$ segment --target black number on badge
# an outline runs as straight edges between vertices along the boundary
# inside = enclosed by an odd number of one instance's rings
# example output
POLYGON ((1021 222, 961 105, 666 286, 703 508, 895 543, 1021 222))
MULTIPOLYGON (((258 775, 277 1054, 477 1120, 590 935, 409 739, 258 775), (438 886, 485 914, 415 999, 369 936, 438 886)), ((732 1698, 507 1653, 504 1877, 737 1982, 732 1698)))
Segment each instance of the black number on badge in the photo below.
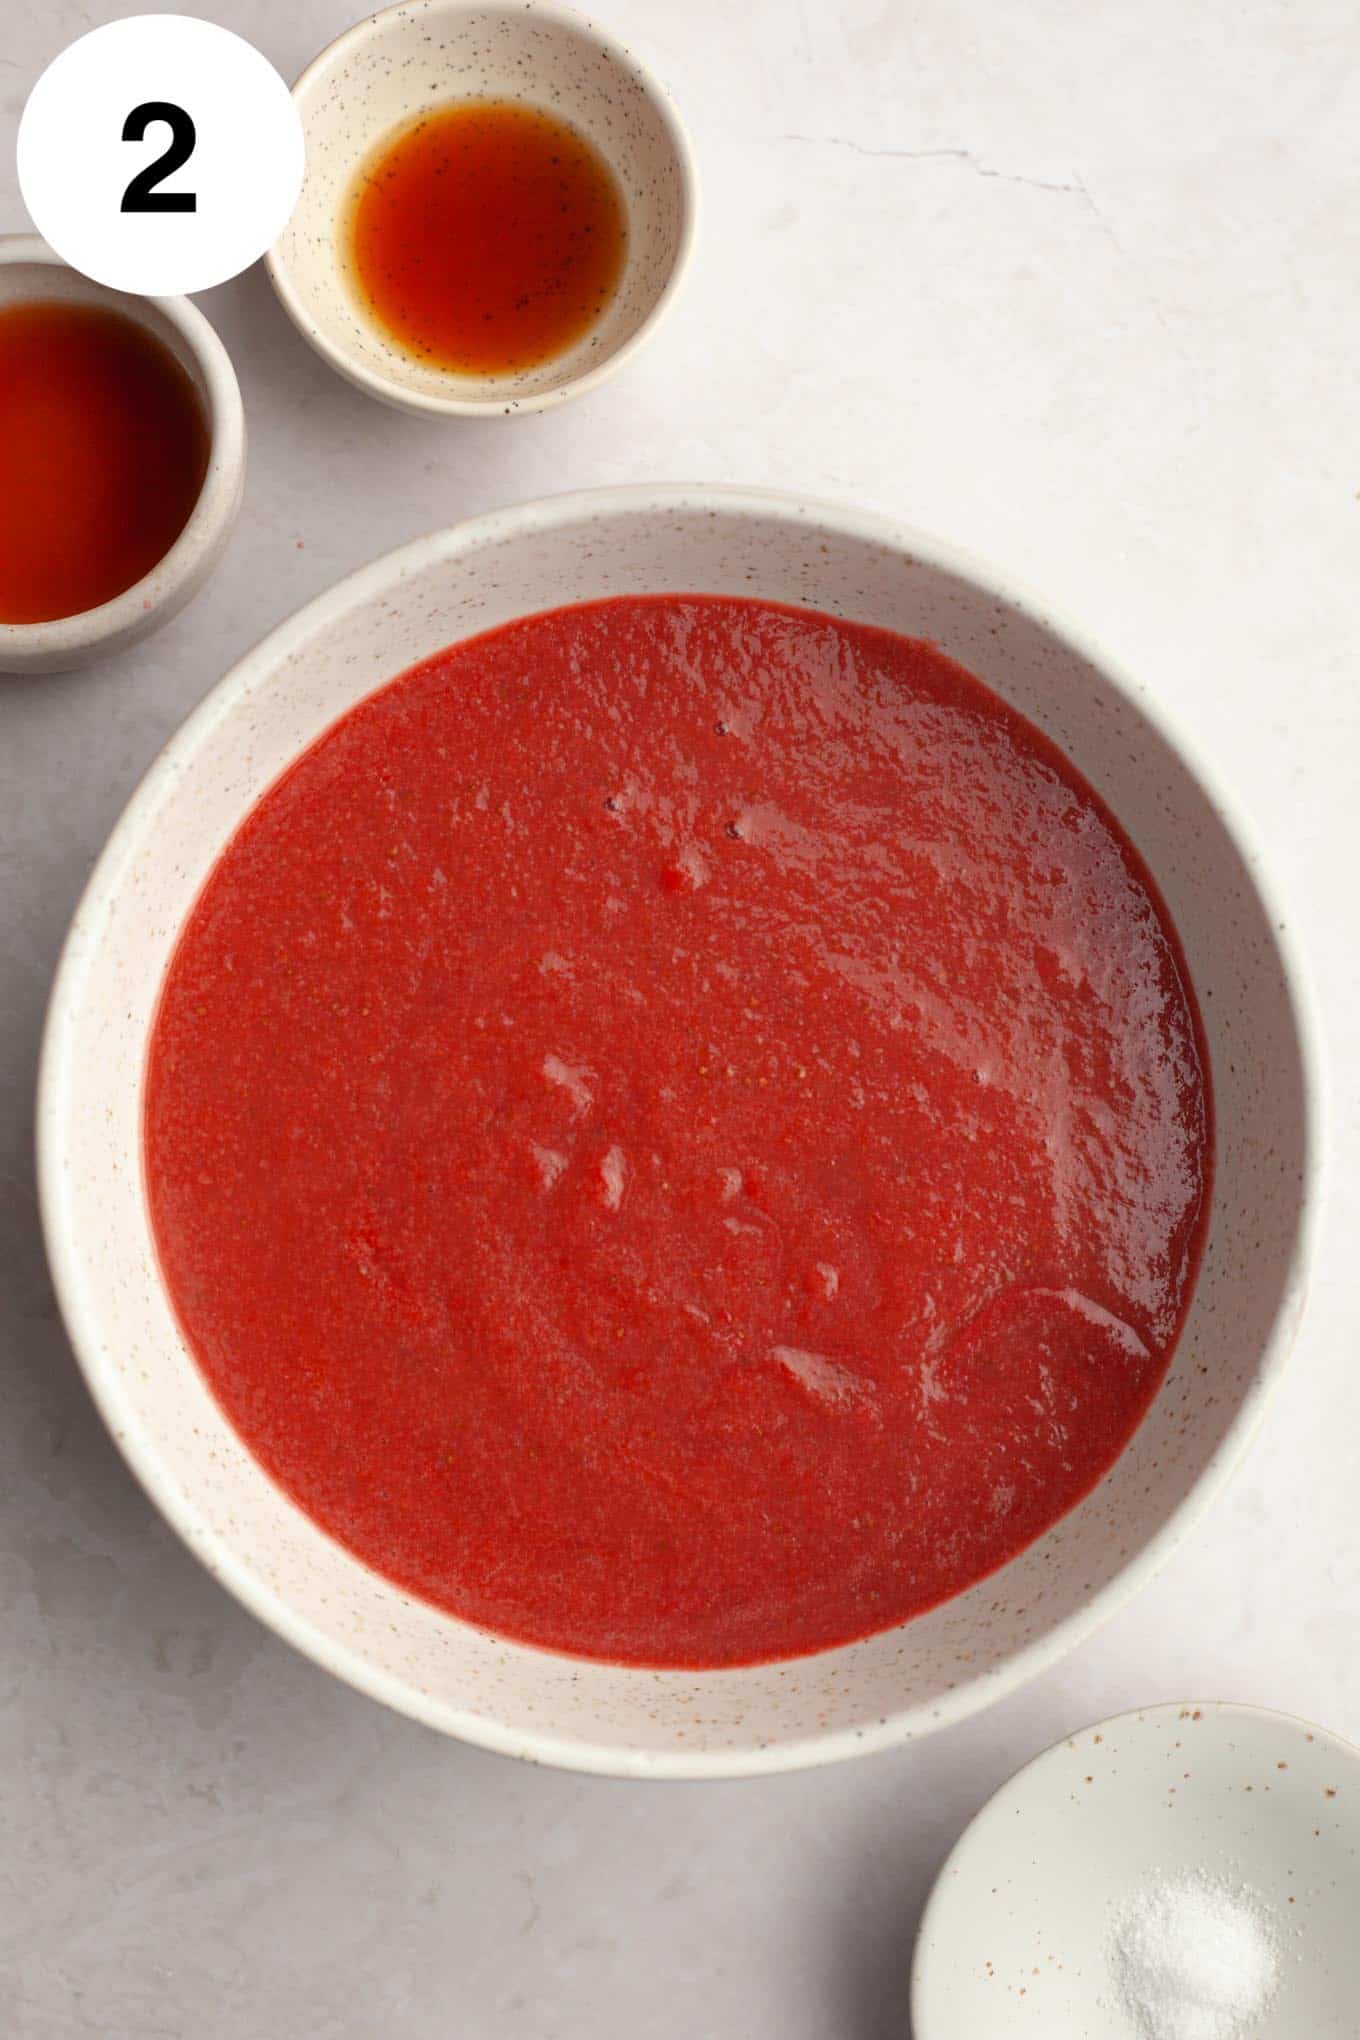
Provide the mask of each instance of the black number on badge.
POLYGON ((147 101, 134 108, 123 123, 122 140, 140 142, 151 125, 162 121, 171 128, 171 140, 162 154, 135 175, 124 190, 120 210, 125 213, 183 213, 196 211, 197 200, 195 192, 163 192, 155 188, 188 161, 197 142, 194 122, 186 110, 170 102, 147 101))

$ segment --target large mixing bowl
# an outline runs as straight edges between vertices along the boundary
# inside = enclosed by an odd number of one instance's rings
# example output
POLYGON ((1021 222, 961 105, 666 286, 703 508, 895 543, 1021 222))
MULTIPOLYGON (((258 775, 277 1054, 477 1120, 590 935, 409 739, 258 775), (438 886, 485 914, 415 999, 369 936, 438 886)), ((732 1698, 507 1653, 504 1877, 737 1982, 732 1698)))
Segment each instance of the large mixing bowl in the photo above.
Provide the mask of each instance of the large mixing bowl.
POLYGON ((577 495, 500 512, 419 541, 356 573, 276 630, 216 687, 158 759, 115 830, 76 915, 53 993, 39 1089, 42 1212, 62 1311, 93 1394, 128 1461, 162 1511, 212 1572, 280 1634, 357 1687, 437 1728, 500 1751, 589 1770, 668 1777, 753 1773, 825 1761, 919 1735, 980 1708, 1069 1651, 1168 1557, 1248 1445, 1302 1310, 1316 1184, 1319 1104, 1313 1048, 1286 926, 1239 825, 1153 700, 1048 609, 938 544, 873 518, 791 498, 699 488, 652 488, 577 495), (143 1056, 158 991, 178 930, 212 864, 253 802, 320 732, 379 684, 446 644, 528 613, 589 598, 639 591, 703 591, 781 599, 932 639, 1048 732, 1106 797, 1157 877, 1182 938, 1208 1034, 1217 1101, 1217 1175, 1203 1271, 1172 1368, 1131 1445, 1087 1500, 1005 1568, 932 1613, 865 1641, 788 1662, 701 1674, 608 1667, 501 1641, 407 1596, 338 1547, 273 1486, 228 1426, 183 1345, 156 1267, 138 1154, 143 1056))

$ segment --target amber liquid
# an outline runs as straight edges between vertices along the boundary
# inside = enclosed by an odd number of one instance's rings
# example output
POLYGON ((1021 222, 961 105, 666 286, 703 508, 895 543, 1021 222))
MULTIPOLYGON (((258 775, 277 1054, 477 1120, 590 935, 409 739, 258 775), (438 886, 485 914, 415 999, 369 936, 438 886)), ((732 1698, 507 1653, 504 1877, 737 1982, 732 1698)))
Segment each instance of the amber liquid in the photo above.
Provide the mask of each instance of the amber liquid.
POLYGON ((607 305, 623 267, 626 232, 622 197, 611 169, 584 136, 551 115, 514 102, 466 101, 430 111, 386 139, 360 171, 348 219, 350 256, 359 291, 373 317, 404 350, 435 367, 482 375, 525 371, 566 351, 585 334, 607 305))
POLYGON ((191 379, 165 346, 140 324, 118 313, 90 305, 36 301, 0 308, 0 623, 29 624, 74 615, 110 601, 148 574, 178 538, 200 493, 208 461, 209 435, 202 407, 191 379))

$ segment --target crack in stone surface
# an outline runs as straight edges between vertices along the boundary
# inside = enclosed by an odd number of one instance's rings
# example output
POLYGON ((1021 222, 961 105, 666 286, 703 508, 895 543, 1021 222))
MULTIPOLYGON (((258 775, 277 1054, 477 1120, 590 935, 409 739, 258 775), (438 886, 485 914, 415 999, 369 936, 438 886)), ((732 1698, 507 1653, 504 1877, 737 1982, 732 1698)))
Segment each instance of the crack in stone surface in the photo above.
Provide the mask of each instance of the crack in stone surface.
POLYGON ((1081 197, 1100 218, 1099 212, 1086 187, 1079 179, 1068 181, 1047 180, 990 166, 981 160, 975 151, 961 147, 941 147, 918 149, 868 146, 848 137, 785 132, 775 139, 807 145, 843 148, 867 158, 913 160, 953 160, 963 163, 977 176, 1036 189, 1081 197))

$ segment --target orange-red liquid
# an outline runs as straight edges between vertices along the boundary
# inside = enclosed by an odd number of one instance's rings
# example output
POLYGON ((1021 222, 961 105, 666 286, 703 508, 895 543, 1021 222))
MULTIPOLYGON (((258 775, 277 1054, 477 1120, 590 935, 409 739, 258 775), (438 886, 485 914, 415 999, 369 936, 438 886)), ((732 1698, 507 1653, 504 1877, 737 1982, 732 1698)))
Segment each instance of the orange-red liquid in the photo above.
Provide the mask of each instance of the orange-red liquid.
POLYGON ((401 347, 433 366, 474 374, 508 373, 533 367, 564 352, 586 332, 610 300, 622 269, 626 234, 622 198, 612 170, 575 129, 542 111, 510 102, 468 101, 436 109, 399 129, 369 158, 356 183, 349 228, 351 257, 361 296, 378 322, 401 347))
POLYGON ((77 614, 111 600, 148 574, 176 541, 198 498, 208 461, 209 437, 202 406, 190 378, 165 346, 136 321, 97 306, 36 301, 0 308, 0 623, 29 624, 77 614))

